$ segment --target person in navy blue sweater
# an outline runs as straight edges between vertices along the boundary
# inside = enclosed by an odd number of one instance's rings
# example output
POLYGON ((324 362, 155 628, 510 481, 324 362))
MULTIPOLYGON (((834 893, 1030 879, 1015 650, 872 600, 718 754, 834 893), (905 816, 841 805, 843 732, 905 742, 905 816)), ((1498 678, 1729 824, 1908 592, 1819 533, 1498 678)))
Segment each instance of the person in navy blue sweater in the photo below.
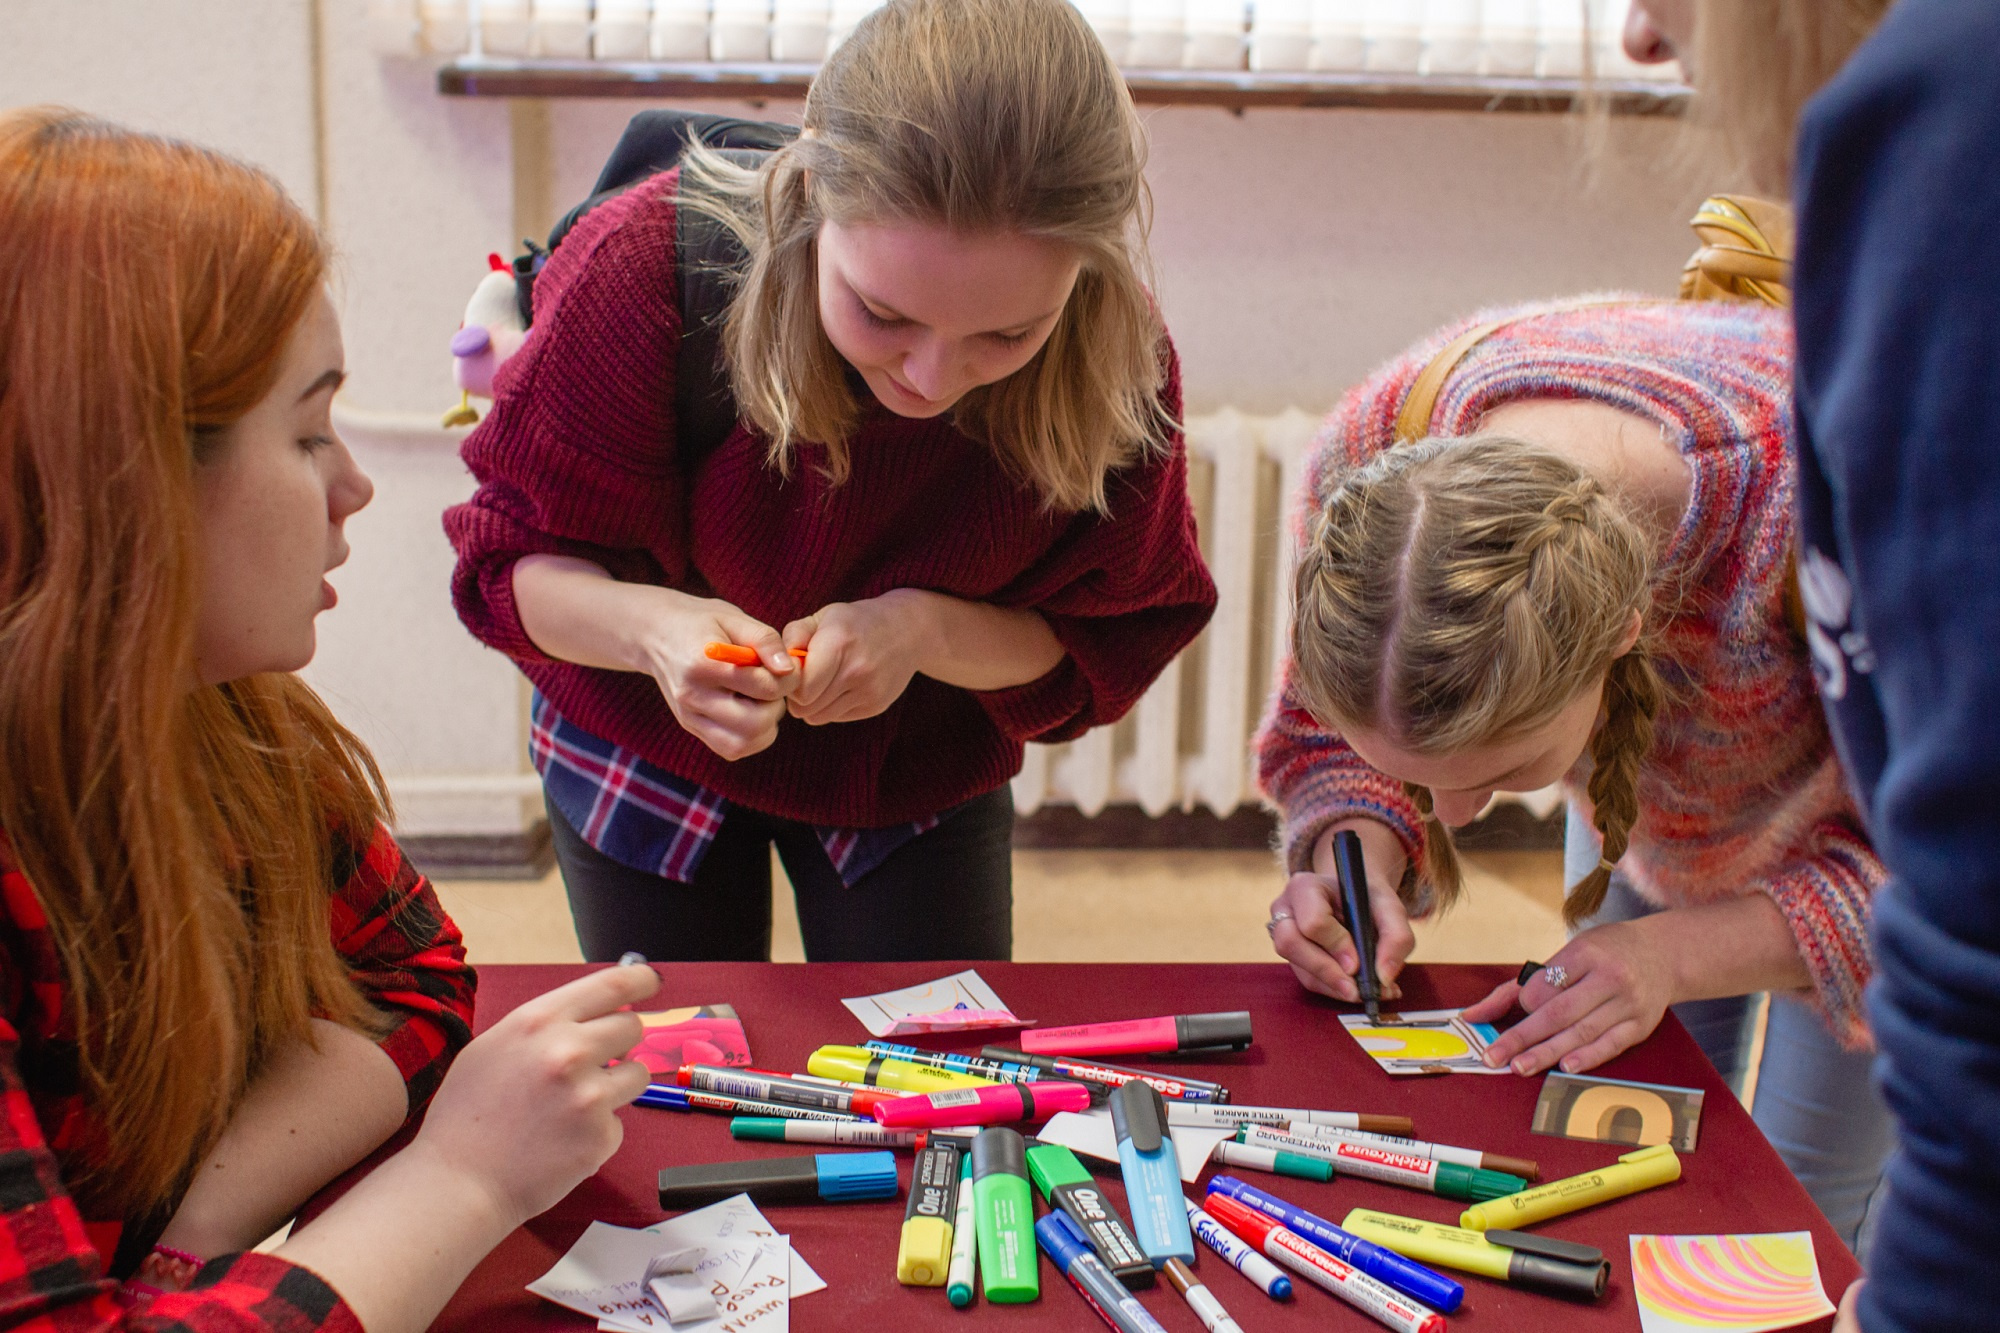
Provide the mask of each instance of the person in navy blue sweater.
POLYGON ((1990 0, 1901 0, 1867 44, 1807 108, 1795 157, 1801 215, 1795 279, 1803 510, 1801 580, 1823 695, 1850 777, 1893 881, 1875 900, 1877 970, 1868 1008, 1881 1054, 1876 1077, 1900 1124, 1901 1152, 1890 1168, 1865 1284, 1842 1325, 1875 1333, 1992 1328, 2000 1292, 2000 656, 2000 244, 2000 8, 1990 0))

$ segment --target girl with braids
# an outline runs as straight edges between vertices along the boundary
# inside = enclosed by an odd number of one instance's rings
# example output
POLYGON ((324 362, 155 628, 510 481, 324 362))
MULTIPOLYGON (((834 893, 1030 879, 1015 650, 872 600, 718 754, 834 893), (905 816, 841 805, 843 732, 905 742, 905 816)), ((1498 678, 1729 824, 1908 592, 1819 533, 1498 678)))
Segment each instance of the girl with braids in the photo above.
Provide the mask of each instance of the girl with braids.
POLYGON ((1866 926, 1871 895, 1884 879, 1837 768, 1803 640, 1787 614, 1796 468, 1790 411, 1790 333, 1784 312, 1747 304, 1624 302, 1520 309, 1443 332, 1355 390, 1328 421, 1309 469, 1291 655, 1257 743, 1263 789, 1282 813, 1289 881, 1271 909, 1273 943, 1309 989, 1355 1001, 1354 948, 1338 916, 1330 840, 1351 827, 1363 844, 1384 980, 1393 980, 1414 943, 1408 918, 1450 905, 1461 889, 1449 828, 1475 819, 1495 793, 1565 783, 1573 801, 1565 917, 1577 933, 1523 985, 1508 981, 1466 1013, 1495 1021, 1518 1003, 1529 1015, 1501 1036, 1488 1058, 1521 1074, 1588 1070, 1644 1039, 1673 1005, 1726 1077, 1740 1074, 1749 994, 1772 991, 1771 1020, 1755 1105, 1757 1121, 1851 1245, 1891 1143, 1884 1114, 1870 1094, 1861 991, 1871 966, 1866 926))

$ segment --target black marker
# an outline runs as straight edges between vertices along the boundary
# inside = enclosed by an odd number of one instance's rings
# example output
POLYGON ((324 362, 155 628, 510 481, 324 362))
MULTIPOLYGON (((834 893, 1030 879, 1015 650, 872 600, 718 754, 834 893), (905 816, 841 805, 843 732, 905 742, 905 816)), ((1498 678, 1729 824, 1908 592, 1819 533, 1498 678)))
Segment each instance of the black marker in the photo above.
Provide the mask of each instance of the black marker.
POLYGON ((1376 969, 1376 930, 1368 892, 1365 864, 1358 835, 1352 830, 1343 829, 1335 833, 1332 848, 1345 918, 1357 952, 1357 982, 1360 996, 1371 1022, 1379 1020, 1381 988, 1376 969))

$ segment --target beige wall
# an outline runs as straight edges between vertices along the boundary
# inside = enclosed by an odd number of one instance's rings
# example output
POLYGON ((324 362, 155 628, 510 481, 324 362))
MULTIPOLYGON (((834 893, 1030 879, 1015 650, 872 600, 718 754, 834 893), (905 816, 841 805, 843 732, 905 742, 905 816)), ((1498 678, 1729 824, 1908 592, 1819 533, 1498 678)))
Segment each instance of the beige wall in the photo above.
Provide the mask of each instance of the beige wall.
MULTIPOLYGON (((339 250, 351 384, 343 396, 349 440, 378 483, 378 501, 349 525, 356 557, 340 575, 342 609, 324 622, 313 679, 381 754, 410 828, 428 832, 505 831, 529 815, 519 675, 458 627, 445 590, 451 559, 436 516, 470 489, 449 435, 429 424, 452 399, 445 344, 490 249, 506 252, 583 193, 636 102, 522 104, 437 97, 430 65, 369 50, 360 0, 0 0, 0 106, 54 100, 219 146, 269 168, 325 221, 339 250)), ((1609 285, 1667 291, 1690 242, 1683 222, 1698 196, 1661 169, 1672 127, 1621 120, 1595 186, 1586 184, 1575 125, 1565 117, 1509 114, 1151 109, 1154 248, 1162 300, 1183 359, 1190 410, 1323 411, 1349 382, 1435 324, 1486 303, 1609 285)), ((779 118, 796 106, 714 108, 779 118)))

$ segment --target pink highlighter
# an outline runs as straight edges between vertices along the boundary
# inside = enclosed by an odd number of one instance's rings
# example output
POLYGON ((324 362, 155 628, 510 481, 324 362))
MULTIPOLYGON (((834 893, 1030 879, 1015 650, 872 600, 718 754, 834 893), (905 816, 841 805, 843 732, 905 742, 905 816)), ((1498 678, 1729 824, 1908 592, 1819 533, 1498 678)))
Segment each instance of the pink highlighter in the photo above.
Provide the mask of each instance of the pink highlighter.
POLYGON ((1060 1111, 1083 1112, 1090 1107, 1090 1089, 1076 1082, 1040 1082, 951 1089, 925 1094, 898 1097, 876 1103, 869 1111, 883 1127, 917 1129, 1001 1124, 1044 1119, 1060 1111))
POLYGON ((1089 1056, 1147 1053, 1170 1053, 1220 1049, 1243 1050, 1252 1042, 1251 1016, 1248 1011, 1227 1012, 1158 1017, 1088 1025, 1024 1030, 1019 1037, 1020 1049, 1033 1054, 1089 1056))

